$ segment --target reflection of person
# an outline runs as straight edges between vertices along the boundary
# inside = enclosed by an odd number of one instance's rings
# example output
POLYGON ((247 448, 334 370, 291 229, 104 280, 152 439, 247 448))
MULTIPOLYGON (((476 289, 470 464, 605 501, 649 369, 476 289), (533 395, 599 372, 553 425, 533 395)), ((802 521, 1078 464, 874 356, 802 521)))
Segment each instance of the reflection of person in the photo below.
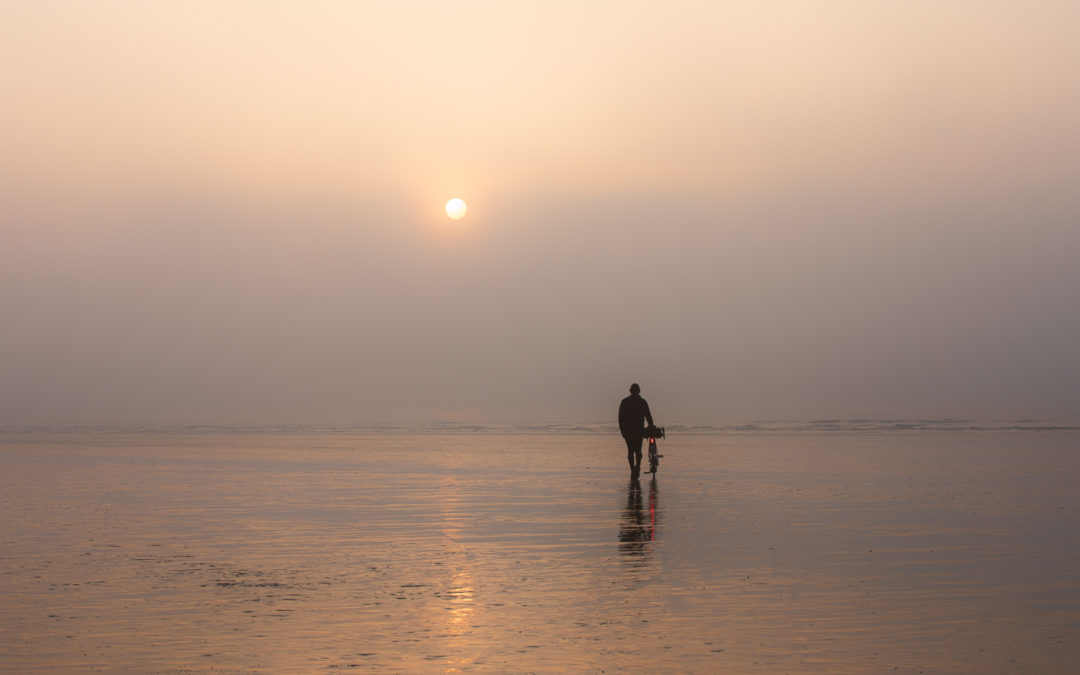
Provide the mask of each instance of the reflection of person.
POLYGON ((631 470, 632 476, 636 477, 639 473, 642 454, 642 446, 646 420, 651 428, 653 420, 648 404, 640 395, 640 386, 635 382, 630 388, 630 395, 622 400, 619 409, 619 423, 620 431, 627 445, 628 455, 628 460, 631 470))
POLYGON ((643 510, 643 502, 640 482, 632 477, 627 495, 627 502, 620 525, 619 538, 619 549, 622 554, 632 556, 642 556, 645 552, 645 544, 650 537, 645 525, 643 510))
POLYGON ((657 483, 655 478, 649 483, 648 513, 645 512, 641 485, 637 478, 631 478, 627 494, 627 502, 620 522, 619 535, 619 551, 630 560, 635 561, 635 566, 643 566, 647 563, 646 558, 652 551, 652 544, 656 538, 656 527, 659 520, 659 499, 657 483))

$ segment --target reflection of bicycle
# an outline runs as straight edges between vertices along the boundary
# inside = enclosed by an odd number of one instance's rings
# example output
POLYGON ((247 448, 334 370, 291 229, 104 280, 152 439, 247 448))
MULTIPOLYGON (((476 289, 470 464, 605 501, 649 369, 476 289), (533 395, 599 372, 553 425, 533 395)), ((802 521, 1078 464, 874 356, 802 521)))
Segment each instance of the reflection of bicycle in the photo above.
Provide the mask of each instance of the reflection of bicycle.
POLYGON ((665 432, 664 427, 657 427, 651 425, 644 430, 645 435, 649 437, 648 455, 649 467, 648 473, 655 475, 657 473, 659 462, 659 458, 664 456, 659 454, 656 442, 656 438, 665 438, 665 432))

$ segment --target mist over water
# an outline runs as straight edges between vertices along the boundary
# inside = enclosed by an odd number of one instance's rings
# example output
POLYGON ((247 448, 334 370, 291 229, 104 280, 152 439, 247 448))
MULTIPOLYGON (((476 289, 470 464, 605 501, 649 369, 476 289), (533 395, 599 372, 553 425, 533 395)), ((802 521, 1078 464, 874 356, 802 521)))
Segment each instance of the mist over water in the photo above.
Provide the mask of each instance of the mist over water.
POLYGON ((317 213, 277 217, 164 214, 86 226, 82 231, 18 228, 6 251, 3 424, 168 423, 327 423, 416 421, 601 420, 633 381, 638 381, 663 418, 698 423, 733 423, 765 418, 961 416, 983 419, 1075 416, 1080 368, 1072 347, 1080 336, 1075 290, 1080 284, 1072 258, 1080 245, 1072 214, 1033 223, 1020 214, 987 223, 971 214, 915 215, 884 224, 874 209, 840 224, 828 212, 748 216, 726 213, 636 212, 592 203, 523 221, 519 215, 494 216, 484 240, 436 250, 429 244, 413 244, 361 215, 328 223, 317 213))
POLYGON ((1072 673, 1080 661, 1080 464, 1080 190, 1080 2, 664 2, 344 2, 80 3, 0 2, 0 618, 0 672, 399 672, 1072 673), (633 381, 666 431, 659 476, 630 479, 615 414, 633 381), (452 196, 469 204, 460 221, 443 210, 452 196))

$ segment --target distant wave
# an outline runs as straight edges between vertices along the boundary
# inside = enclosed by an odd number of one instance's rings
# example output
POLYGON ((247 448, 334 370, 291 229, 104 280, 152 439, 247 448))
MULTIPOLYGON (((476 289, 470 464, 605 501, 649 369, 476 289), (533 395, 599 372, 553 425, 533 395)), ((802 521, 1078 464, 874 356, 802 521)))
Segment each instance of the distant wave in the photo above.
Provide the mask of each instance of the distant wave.
MULTIPOLYGON (((389 434, 488 434, 511 433, 534 434, 613 434, 619 432, 615 423, 496 423, 488 424, 441 421, 421 424, 357 424, 323 425, 288 424, 262 425, 188 425, 166 426, 142 425, 87 425, 51 426, 29 425, 0 427, 0 434, 322 434, 361 434, 366 433, 389 434)), ((1080 424, 1033 419, 986 421, 951 418, 900 419, 861 419, 770 420, 745 423, 679 424, 665 424, 668 434, 769 434, 792 433, 897 433, 922 431, 1080 433, 1080 424)))

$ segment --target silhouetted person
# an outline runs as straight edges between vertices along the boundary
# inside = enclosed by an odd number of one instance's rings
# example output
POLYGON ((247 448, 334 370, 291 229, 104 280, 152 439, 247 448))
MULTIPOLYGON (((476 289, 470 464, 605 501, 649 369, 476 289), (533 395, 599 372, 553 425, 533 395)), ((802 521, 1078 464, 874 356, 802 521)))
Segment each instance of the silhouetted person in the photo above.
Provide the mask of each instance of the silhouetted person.
POLYGON ((628 460, 633 477, 638 477, 642 455, 642 447, 646 420, 650 427, 653 426, 653 419, 648 404, 640 395, 640 386, 636 382, 630 386, 630 395, 622 400, 619 409, 619 421, 620 431, 627 445, 628 453, 628 460))

